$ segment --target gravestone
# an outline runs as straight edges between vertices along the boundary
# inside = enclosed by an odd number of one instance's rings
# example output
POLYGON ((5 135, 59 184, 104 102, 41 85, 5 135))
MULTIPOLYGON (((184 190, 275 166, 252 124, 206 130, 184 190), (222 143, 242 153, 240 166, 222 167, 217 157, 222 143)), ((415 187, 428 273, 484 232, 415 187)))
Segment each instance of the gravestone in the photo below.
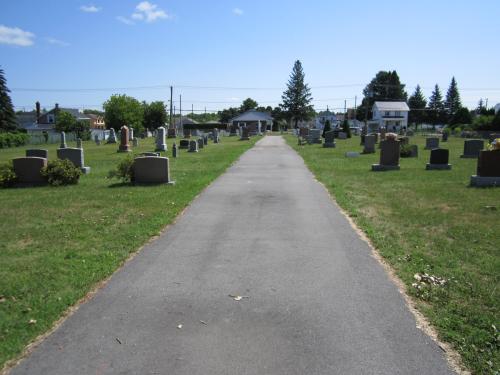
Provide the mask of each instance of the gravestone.
POLYGON ((406 136, 413 136, 414 134, 415 133, 411 130, 407 130, 406 132, 406 136))
POLYGON ((176 143, 174 143, 172 149, 172 154, 173 158, 177 158, 178 156, 178 148, 176 143))
POLYGON ((471 140, 465 140, 464 143, 464 150, 463 155, 459 156, 462 158, 476 158, 479 156, 479 152, 483 150, 484 148, 484 141, 482 140, 475 139, 471 140))
POLYGON ((207 135, 203 135, 203 140, 204 146, 207 146, 208 144, 208 137, 207 135))
POLYGON ((428 137, 430 138, 426 138, 426 144, 425 149, 427 150, 431 150, 437 148, 439 148, 439 138, 435 137, 428 137))
POLYGON ((144 156, 134 158, 133 168, 134 172, 134 184, 174 184, 175 182, 170 179, 169 159, 166 157, 144 156))
POLYGON ((372 135, 366 135, 364 139, 364 145, 363 154, 375 153, 375 137, 372 135))
POLYGON ((204 141, 202 137, 201 137, 197 139, 198 147, 198 149, 203 149, 204 147, 204 141))
POLYGON ((338 139, 344 140, 347 139, 347 133, 343 132, 339 132, 338 135, 338 139))
POLYGON ((179 143, 179 149, 189 149, 189 147, 190 141, 187 139, 181 139, 179 143))
MULTIPOLYGON (((115 129, 111 127, 108 139, 106 143, 110 144, 114 144, 117 143, 115 129)), ((97 135, 96 136, 97 138, 97 135)))
POLYGON ((345 155, 345 157, 350 158, 356 158, 360 156, 359 152, 346 152, 345 155))
POLYGON ((418 146, 416 145, 409 145, 410 149, 410 155, 408 157, 414 158, 418 158, 418 146))
POLYGON ((387 139, 381 142, 380 164, 372 164, 372 171, 400 170, 399 162, 400 154, 400 142, 397 140, 391 139, 387 139))
POLYGON ((426 170, 450 170, 452 166, 449 163, 449 149, 442 149, 438 148, 436 149, 432 149, 430 155, 430 162, 426 166, 426 170))
POLYGON ((167 146, 165 138, 165 128, 163 127, 159 127, 157 130, 156 142, 155 151, 167 151, 167 146))
POLYGON ((46 184, 46 180, 41 174, 42 169, 47 166, 47 159, 39 157, 22 157, 20 158, 16 158, 12 160, 13 164, 14 171, 17 177, 17 184, 21 186, 26 185, 39 185, 46 184))
POLYGON ((219 143, 220 141, 219 137, 219 133, 217 129, 214 129, 212 133, 213 142, 215 143, 219 143))
POLYGON ((360 145, 363 146, 365 142, 365 140, 366 134, 361 134, 360 137, 360 145))
POLYGON ((90 167, 84 166, 84 153, 83 149, 79 148, 61 148, 57 149, 57 158, 65 161, 65 159, 70 161, 85 174, 88 174, 90 171, 90 167))
POLYGON ((334 134, 336 134, 332 131, 329 131, 325 132, 325 142, 323 145, 324 148, 334 148, 336 147, 334 134))
POLYGON ((483 187, 484 186, 493 186, 500 187, 500 150, 493 150, 491 151, 480 151, 477 164, 477 175, 471 176, 470 184, 473 186, 483 187))
POLYGON ((159 157, 160 155, 160 153, 158 152, 142 152, 144 153, 140 153, 139 156, 154 156, 159 157))
POLYGON ((313 144, 320 144, 322 143, 321 136, 321 130, 319 129, 311 129, 310 128, 308 138, 309 136, 309 142, 313 144))
POLYGON ((118 150, 118 152, 131 152, 131 150, 129 142, 129 131, 128 127, 124 125, 124 126, 121 127, 120 134, 120 144, 118 150))
POLYGON ((129 130, 129 141, 133 141, 134 137, 134 128, 130 127, 129 130))
POLYGON ((138 147, 139 145, 139 139, 137 138, 133 138, 133 147, 138 147))
POLYGON ((231 125, 229 130, 230 132, 229 136, 236 136, 237 134, 237 126, 235 125, 231 125))
POLYGON ((190 140, 189 143, 189 147, 188 152, 199 152, 198 147, 198 142, 195 140, 190 140))
POLYGON ((378 133, 370 133, 369 135, 373 136, 375 140, 375 143, 378 143, 378 133))
POLYGON ((243 127, 242 130, 242 131, 241 135, 240 140, 248 140, 250 139, 249 134, 249 129, 247 127, 243 127))
POLYGON ((184 128, 183 131, 183 138, 189 139, 191 136, 191 130, 189 129, 184 128))
POLYGON ((36 157, 48 159, 48 150, 44 149, 27 149, 25 152, 26 157, 36 157))
POLYGON ((60 134, 60 148, 66 148, 67 146, 66 140, 66 136, 64 131, 63 130, 60 134))
POLYGON ((175 128, 168 128, 167 133, 167 138, 176 138, 177 136, 177 132, 175 128))
POLYGON ((299 129, 299 136, 305 138, 309 135, 309 128, 306 128, 302 127, 300 128, 299 129))
POLYGON ((76 142, 77 144, 76 143, 76 148, 82 148, 82 140, 81 138, 77 138, 76 142))
POLYGON ((386 133, 387 133, 386 129, 381 129, 380 132, 380 140, 382 141, 386 139, 386 133))
POLYGON ((410 141, 410 138, 407 136, 401 136, 403 137, 399 137, 400 143, 402 145, 409 145, 410 141))
POLYGON ((443 132, 442 135, 442 142, 447 142, 448 138, 448 134, 447 132, 443 132))

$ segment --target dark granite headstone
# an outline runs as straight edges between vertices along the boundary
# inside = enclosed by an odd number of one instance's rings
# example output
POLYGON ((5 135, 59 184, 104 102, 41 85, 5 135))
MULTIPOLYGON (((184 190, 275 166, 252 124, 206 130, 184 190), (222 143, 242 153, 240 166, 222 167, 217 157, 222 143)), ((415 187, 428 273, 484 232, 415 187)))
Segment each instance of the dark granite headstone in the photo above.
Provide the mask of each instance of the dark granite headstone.
POLYGON ((464 152, 462 156, 461 154, 461 158, 476 158, 479 156, 479 152, 483 150, 484 148, 484 141, 482 140, 475 139, 471 140, 468 140, 464 141, 464 152))
POLYGON ((189 147, 190 141, 187 139, 181 139, 179 142, 179 149, 189 149, 189 147))
POLYGON ((477 175, 471 176, 471 185, 483 187, 484 186, 493 186, 500 187, 500 150, 494 150, 490 151, 480 151, 478 159, 477 168, 477 175))
POLYGON ((249 134, 249 129, 247 127, 243 127, 241 130, 241 135, 240 140, 248 140, 250 139, 249 134))
POLYGON ((447 142, 448 138, 448 134, 447 132, 443 132, 442 135, 442 142, 447 142))
POLYGON ((326 132, 325 133, 325 142, 323 145, 323 147, 328 148, 333 148, 336 146, 335 141, 335 136, 334 138, 335 133, 332 131, 328 131, 326 132))
POLYGON ((364 145, 363 154, 374 153, 375 153, 375 136, 373 135, 366 135, 364 138, 364 145))
POLYGON ((381 144, 380 163, 372 165, 372 171, 399 170, 400 146, 400 141, 392 139, 387 139, 384 141, 380 142, 381 144))
POLYGON ((26 157, 38 157, 48 159, 48 150, 44 149, 27 149, 26 152, 26 157))
POLYGON ((439 146, 439 138, 435 137, 428 137, 430 138, 426 138, 426 144, 425 149, 429 150, 440 147, 439 146))

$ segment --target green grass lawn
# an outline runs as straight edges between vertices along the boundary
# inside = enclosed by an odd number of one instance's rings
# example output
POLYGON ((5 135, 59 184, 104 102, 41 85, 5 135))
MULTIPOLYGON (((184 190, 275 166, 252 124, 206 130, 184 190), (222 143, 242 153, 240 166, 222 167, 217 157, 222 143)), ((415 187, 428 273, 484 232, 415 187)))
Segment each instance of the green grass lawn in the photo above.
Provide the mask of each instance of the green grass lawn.
POLYGON ((468 186, 470 177, 476 170, 476 159, 460 159, 463 149, 463 139, 453 138, 440 146, 450 150, 450 162, 453 166, 451 171, 425 171, 425 165, 429 159, 430 151, 424 150, 425 141, 423 137, 412 137, 410 142, 419 146, 419 159, 400 159, 401 171, 371 172, 371 164, 379 162, 379 148, 376 154, 362 155, 358 158, 347 158, 343 155, 348 151, 362 151, 358 136, 348 140, 337 140, 337 148, 328 149, 318 145, 297 146, 297 138, 288 134, 287 141, 304 159, 309 168, 328 189, 339 203, 365 232, 384 258, 390 263, 415 299, 418 307, 430 320, 443 340, 451 343, 461 354, 466 365, 477 374, 497 374, 500 369, 500 310, 500 188, 472 188, 468 186), (415 283, 414 274, 424 272, 450 280, 445 287, 427 287, 419 291, 411 285, 415 283))
MULTIPOLYGON (((108 171, 113 170, 125 154, 116 152, 118 145, 106 145, 96 146, 94 142, 84 142, 85 164, 91 167, 91 173, 81 177, 78 185, 62 187, 46 187, 7 189, 0 189, 0 313, 0 368, 8 360, 18 355, 28 343, 38 335, 48 330, 64 311, 85 295, 94 285, 113 273, 127 257, 153 236, 157 235, 168 224, 212 181, 223 172, 245 151, 255 143, 256 137, 248 142, 240 142, 237 137, 224 137, 219 145, 211 143, 198 153, 189 153, 182 149, 179 159, 170 158, 171 177, 176 181, 176 185, 146 186, 131 186, 107 178, 108 171), (35 324, 28 323, 33 319, 35 324)), ((0 163, 22 156, 27 147, 0 150, 0 163)), ((152 139, 140 140, 140 147, 134 149, 134 153, 154 150, 152 139)), ((57 145, 39 147, 49 149, 49 159, 55 159, 57 145)), ((170 154, 173 140, 167 140, 170 154)), ((69 147, 75 147, 75 142, 70 142, 69 147)))

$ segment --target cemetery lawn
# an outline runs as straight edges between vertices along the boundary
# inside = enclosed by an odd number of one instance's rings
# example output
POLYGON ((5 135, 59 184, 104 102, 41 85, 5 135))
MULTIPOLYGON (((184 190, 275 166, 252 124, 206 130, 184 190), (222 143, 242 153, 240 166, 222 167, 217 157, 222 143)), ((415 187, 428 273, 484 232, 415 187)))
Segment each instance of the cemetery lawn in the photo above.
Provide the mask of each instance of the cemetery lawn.
MULTIPOLYGON (((127 155, 116 152, 118 145, 106 145, 96 146, 94 142, 84 142, 85 165, 92 167, 90 174, 82 176, 78 185, 62 187, 45 187, 10 189, 0 189, 0 320, 0 370, 7 361, 18 356, 29 342, 52 327, 65 311, 83 297, 98 283, 112 274, 131 254, 175 219, 190 202, 209 184, 222 173, 245 151, 252 147, 258 137, 243 143, 236 137, 223 137, 220 144, 211 143, 198 153, 190 153, 180 149, 180 157, 176 159, 170 158, 171 176, 176 185, 135 186, 108 179, 107 174, 127 155)), ((55 159, 57 145, 43 145, 0 150, 0 164, 23 155, 26 148, 48 148, 50 160, 55 159)), ((134 149, 134 153, 150 151, 154 149, 152 138, 140 141, 140 147, 134 149)), ((170 157, 173 140, 167 139, 170 157)), ((68 147, 75 147, 75 142, 69 142, 68 147)))
MULTIPOLYGON (((442 340, 451 343, 462 356, 464 364, 476 374, 498 374, 500 370, 500 286, 500 188, 472 188, 468 186, 470 177, 476 170, 476 159, 460 159, 463 149, 463 139, 453 138, 440 146, 450 150, 450 162, 453 166, 451 171, 425 171, 425 165, 429 159, 430 151, 424 150, 424 137, 411 137, 410 143, 419 145, 419 159, 402 158, 400 162, 401 171, 371 172, 371 164, 379 162, 378 144, 376 154, 361 155, 357 158, 347 158, 343 155, 348 151, 362 151, 358 135, 348 140, 337 140, 337 148, 330 149, 317 145, 298 146, 296 137, 287 134, 286 140, 303 158, 310 169, 335 198, 338 203, 367 235, 380 253, 402 279, 421 312, 426 316, 437 330, 442 340), (415 273, 426 273, 449 279, 445 286, 426 286, 420 292, 413 285, 415 273)), ((317 230, 329 230, 325 222, 325 227, 317 230)))

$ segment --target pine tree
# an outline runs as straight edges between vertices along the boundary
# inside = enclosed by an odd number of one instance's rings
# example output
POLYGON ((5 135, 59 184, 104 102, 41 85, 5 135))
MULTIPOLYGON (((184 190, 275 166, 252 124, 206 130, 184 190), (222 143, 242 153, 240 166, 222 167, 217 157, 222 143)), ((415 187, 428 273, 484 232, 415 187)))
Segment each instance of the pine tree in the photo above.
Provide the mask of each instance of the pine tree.
POLYGON ((460 96, 455 78, 453 76, 446 95, 445 106, 446 109, 449 115, 452 116, 462 107, 460 96))
POLYGON ((4 71, 0 68, 0 131, 11 131, 16 129, 17 125, 15 113, 9 93, 11 91, 7 88, 6 81, 4 75, 4 71))
POLYGON ((431 124, 436 125, 444 121, 444 106, 441 92, 439 87, 436 83, 434 90, 431 95, 429 99, 427 118, 431 124))
POLYGON ((301 63, 298 59, 294 65, 290 78, 287 84, 287 88, 282 96, 283 103, 280 105, 286 113, 289 120, 293 120, 296 128, 298 124, 298 121, 305 120, 309 120, 314 114, 313 106, 311 104, 312 99, 309 86, 304 82, 305 75, 301 63))
POLYGON ((425 109, 427 104, 427 100, 425 98, 419 85, 417 85, 415 91, 412 96, 409 97, 408 103, 410 108, 409 117, 410 122, 416 123, 417 125, 423 123, 425 120, 425 109))

